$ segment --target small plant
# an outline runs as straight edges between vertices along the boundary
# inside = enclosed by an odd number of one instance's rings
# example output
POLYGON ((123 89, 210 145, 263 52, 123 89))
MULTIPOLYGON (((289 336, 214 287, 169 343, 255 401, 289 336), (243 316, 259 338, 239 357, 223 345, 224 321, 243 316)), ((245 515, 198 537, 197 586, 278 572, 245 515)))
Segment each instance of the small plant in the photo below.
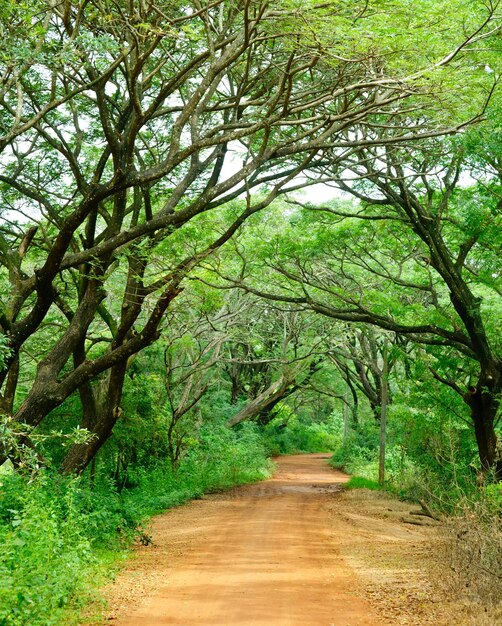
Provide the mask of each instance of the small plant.
POLYGON ((357 476, 352 476, 348 482, 344 486, 345 488, 350 489, 360 489, 381 490, 382 486, 377 482, 363 477, 357 476))
POLYGON ((95 562, 90 539, 86 536, 82 521, 82 514, 78 506, 78 487, 74 481, 54 481, 47 476, 42 475, 28 484, 18 476, 3 477, 1 514, 0 539, 2 550, 0 561, 0 625, 5 626, 45 626, 56 623, 65 607, 85 589, 87 577, 95 562))
POLYGON ((31 474, 32 479, 43 469, 47 462, 38 451, 38 446, 42 443, 57 441, 61 444, 63 448, 76 444, 86 444, 94 437, 87 429, 76 426, 67 433, 54 430, 47 433, 38 433, 30 426, 13 420, 10 416, 0 413, 0 446, 3 450, 7 450, 10 457, 16 460, 17 469, 22 472, 31 474))

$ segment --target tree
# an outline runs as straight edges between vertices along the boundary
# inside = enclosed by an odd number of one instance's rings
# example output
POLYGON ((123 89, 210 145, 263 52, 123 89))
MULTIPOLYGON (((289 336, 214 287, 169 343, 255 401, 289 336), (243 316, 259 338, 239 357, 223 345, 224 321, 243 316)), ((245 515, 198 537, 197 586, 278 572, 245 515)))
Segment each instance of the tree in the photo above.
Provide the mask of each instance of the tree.
MULTIPOLYGON (((378 337, 374 328, 361 326, 354 328, 351 333, 347 328, 347 338, 346 343, 342 348, 332 352, 330 357, 337 367, 355 398, 353 405, 353 422, 357 426, 357 390, 361 392, 367 399, 376 420, 380 420, 381 412, 383 384, 383 355, 387 337, 378 337)), ((387 354, 387 373, 392 369, 393 361, 389 359, 387 354)))
POLYGON ((468 164, 463 141, 435 144, 421 148, 363 148, 343 165, 360 183, 340 181, 340 187, 358 198, 358 204, 335 202, 330 206, 305 206, 308 215, 293 217, 293 241, 290 233, 281 244, 272 243, 275 255, 270 265, 279 276, 276 289, 267 291, 256 282, 244 281, 242 286, 253 293, 305 307, 335 319, 372 325, 426 346, 431 357, 430 370, 436 378, 460 395, 469 408, 482 470, 501 476, 502 462, 497 432, 502 388, 502 365, 500 339, 496 330, 500 322, 500 273, 497 265, 501 247, 500 230, 502 216, 499 198, 500 173, 491 168, 489 178, 484 177, 490 165, 485 159, 482 179, 466 188, 460 182, 466 172, 476 173, 468 164), (298 222, 306 235, 298 239, 298 222))
MULTIPOLYGON (((230 427, 247 420, 254 420, 265 426, 274 416, 274 410, 279 403, 306 386, 320 369, 322 362, 326 360, 327 351, 324 340, 324 330, 320 324, 312 325, 312 316, 298 314, 293 310, 276 307, 257 298, 231 290, 224 293, 224 305, 220 313, 223 321, 228 320, 224 345, 219 359, 222 370, 218 376, 231 380, 230 404, 236 408, 228 421, 230 427)), ((212 330, 217 331, 216 319, 212 330)), ((204 287, 206 295, 208 290, 204 287)))
MULTIPOLYGON (((298 177, 301 172, 318 172, 319 178, 332 179, 325 165, 342 161, 366 143, 393 143, 443 131, 442 120, 410 129, 394 122, 405 99, 415 99, 408 109, 415 118, 433 93, 433 73, 462 58, 469 44, 480 44, 496 28, 496 6, 483 13, 477 6, 458 17, 447 14, 448 34, 431 39, 431 59, 402 53, 402 40, 382 26, 382 14, 349 2, 342 8, 308 2, 304 11, 295 5, 261 1, 191 3, 159 0, 35 3, 20 31, 8 30, 13 54, 1 58, 3 153, 0 194, 2 202, 0 249, 2 294, 0 326, 9 343, 8 367, 0 373, 1 410, 34 428, 72 393, 79 393, 83 426, 93 434, 88 444, 71 447, 63 464, 64 472, 82 471, 109 435, 120 414, 120 399, 129 359, 158 338, 165 313, 183 288, 183 280, 199 262, 225 243, 251 215, 265 208, 279 195, 312 182, 298 177), (363 138, 372 126, 392 129, 383 140, 363 138), (35 21, 37 28, 23 43, 21 39, 35 21), (374 27, 368 40, 359 35, 374 27), (333 39, 333 29, 344 35, 333 39), (463 27, 472 29, 466 39, 463 27)), ((4 20, 20 21, 20 12, 9 3, 4 20)), ((406 45, 420 47, 423 37, 418 27, 406 45)), ((398 27, 414 14, 395 12, 398 27)))
POLYGON ((200 427, 194 426, 197 421, 195 409, 208 390, 218 379, 215 375, 215 364, 220 360, 223 343, 228 340, 228 327, 232 317, 223 309, 218 310, 211 315, 207 314, 203 307, 185 299, 177 311, 170 311, 168 328, 163 343, 164 350, 165 382, 168 415, 167 436, 168 455, 173 469, 177 468, 187 445, 187 439, 196 435, 200 427))

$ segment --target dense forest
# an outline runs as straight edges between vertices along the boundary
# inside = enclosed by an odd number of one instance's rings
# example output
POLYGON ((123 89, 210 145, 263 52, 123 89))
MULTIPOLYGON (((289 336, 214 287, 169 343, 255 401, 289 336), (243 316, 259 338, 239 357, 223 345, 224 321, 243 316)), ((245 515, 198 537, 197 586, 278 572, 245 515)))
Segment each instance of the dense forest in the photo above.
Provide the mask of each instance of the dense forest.
POLYGON ((502 103, 499 83, 502 13, 498 1, 288 0, 5 0, 0 5, 0 472, 0 625, 69 623, 68 608, 86 600, 87 582, 135 538, 149 542, 143 523, 149 515, 212 490, 264 478, 271 472, 270 457, 281 453, 326 451, 362 485, 383 487, 449 516, 471 515, 470 532, 483 535, 482 566, 500 581, 500 569, 502 342, 502 103))

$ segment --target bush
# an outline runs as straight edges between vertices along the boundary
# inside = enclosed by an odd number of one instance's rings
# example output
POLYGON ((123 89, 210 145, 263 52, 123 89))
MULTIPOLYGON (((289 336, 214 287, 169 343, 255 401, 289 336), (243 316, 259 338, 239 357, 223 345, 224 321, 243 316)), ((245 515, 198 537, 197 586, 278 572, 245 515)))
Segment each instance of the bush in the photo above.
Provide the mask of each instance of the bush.
POLYGON ((320 452, 332 452, 341 444, 341 436, 334 416, 322 422, 315 422, 305 419, 299 419, 288 406, 280 407, 278 415, 264 427, 263 432, 268 452, 272 456, 283 454, 291 454, 303 452, 311 453, 320 452), (286 410, 291 413, 285 415, 286 410))
POLYGON ((330 460, 330 464, 334 467, 370 480, 376 479, 378 475, 378 430, 372 425, 365 428, 361 428, 356 431, 350 431, 348 436, 337 449, 330 460))
POLYGON ((237 433, 223 426, 202 427, 198 443, 194 443, 176 473, 167 459, 152 469, 137 469, 133 482, 139 486, 118 493, 112 480, 98 476, 92 489, 87 478, 69 479, 43 471, 34 481, 12 472, 2 475, 0 483, 0 613, 0 626, 53 626, 70 623, 68 607, 74 612, 86 597, 87 581, 95 581, 97 573, 112 553, 116 557, 136 538, 147 540, 144 525, 149 515, 208 492, 262 479, 269 475, 272 465, 266 457, 264 445, 257 426, 246 424, 237 433))
POLYGON ((2 550, 0 561, 0 625, 5 626, 44 626, 58 623, 61 618, 63 608, 85 588, 87 576, 96 562, 92 552, 91 542, 83 529, 82 514, 77 505, 78 484, 74 481, 64 481, 59 484, 45 475, 27 486, 14 475, 11 479, 4 477, 3 482, 8 484, 6 498, 2 500, 0 535, 2 550))

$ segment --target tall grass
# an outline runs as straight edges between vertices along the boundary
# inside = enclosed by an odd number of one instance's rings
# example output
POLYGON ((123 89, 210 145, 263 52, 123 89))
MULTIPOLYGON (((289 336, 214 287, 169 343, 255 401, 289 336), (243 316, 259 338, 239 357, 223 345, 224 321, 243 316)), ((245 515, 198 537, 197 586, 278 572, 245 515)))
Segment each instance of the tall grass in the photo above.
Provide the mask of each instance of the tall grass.
POLYGON ((488 605, 495 605, 501 602, 502 566, 502 484, 492 484, 478 490, 476 494, 460 498, 456 504, 454 513, 445 519, 441 531, 443 551, 443 559, 448 569, 448 576, 444 577, 443 582, 450 593, 482 602, 488 605))

